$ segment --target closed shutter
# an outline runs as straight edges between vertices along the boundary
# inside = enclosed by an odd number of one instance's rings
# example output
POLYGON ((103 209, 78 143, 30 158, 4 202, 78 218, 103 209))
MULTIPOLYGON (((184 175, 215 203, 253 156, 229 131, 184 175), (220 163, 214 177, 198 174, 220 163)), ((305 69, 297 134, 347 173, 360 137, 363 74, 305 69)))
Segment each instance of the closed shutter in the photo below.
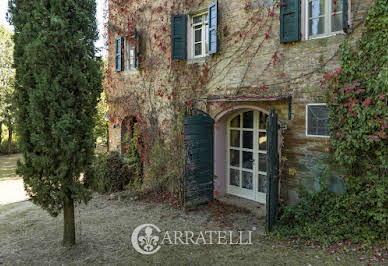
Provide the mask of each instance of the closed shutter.
POLYGON ((217 29, 218 23, 218 1, 214 2, 208 6, 208 27, 209 47, 209 52, 207 53, 212 54, 217 53, 218 47, 217 29))
POLYGON ((342 9, 343 15, 343 31, 347 33, 349 29, 348 20, 348 0, 343 0, 343 5, 342 9))
POLYGON ((124 41, 123 37, 120 37, 116 39, 116 51, 115 55, 116 67, 116 72, 119 72, 123 70, 123 55, 124 41))
POLYGON ((300 0, 282 0, 280 10, 280 43, 286 43, 300 40, 300 0))
POLYGON ((172 34, 171 35, 171 58, 175 60, 177 60, 186 59, 187 41, 187 16, 185 15, 172 15, 171 20, 171 30, 172 34))

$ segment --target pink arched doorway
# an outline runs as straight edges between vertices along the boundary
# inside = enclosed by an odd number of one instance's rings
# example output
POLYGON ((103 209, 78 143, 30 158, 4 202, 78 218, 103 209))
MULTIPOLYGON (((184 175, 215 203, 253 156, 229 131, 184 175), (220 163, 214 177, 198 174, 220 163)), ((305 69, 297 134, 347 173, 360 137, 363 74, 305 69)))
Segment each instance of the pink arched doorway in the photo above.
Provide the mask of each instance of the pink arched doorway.
POLYGON ((267 167, 266 148, 266 133, 265 122, 269 112, 260 107, 248 105, 242 105, 233 107, 218 114, 215 118, 214 162, 214 166, 216 178, 215 183, 215 195, 218 197, 228 194, 234 195, 261 203, 265 203, 266 188, 265 184, 267 167))

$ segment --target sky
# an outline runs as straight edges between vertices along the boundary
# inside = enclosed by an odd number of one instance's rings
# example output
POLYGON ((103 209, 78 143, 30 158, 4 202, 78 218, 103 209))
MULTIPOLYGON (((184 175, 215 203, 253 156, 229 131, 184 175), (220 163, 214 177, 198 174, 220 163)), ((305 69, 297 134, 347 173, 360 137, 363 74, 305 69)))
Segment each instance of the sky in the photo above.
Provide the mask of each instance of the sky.
MULTIPOLYGON (((100 34, 100 38, 96 43, 96 47, 100 48, 103 50, 99 54, 105 56, 106 54, 104 47, 104 42, 105 42, 102 35, 104 30, 104 21, 103 16, 104 4, 105 0, 96 0, 97 2, 97 18, 98 26, 100 34)), ((8 0, 0 0, 0 24, 5 26, 13 31, 13 27, 6 21, 6 14, 8 7, 8 0)))

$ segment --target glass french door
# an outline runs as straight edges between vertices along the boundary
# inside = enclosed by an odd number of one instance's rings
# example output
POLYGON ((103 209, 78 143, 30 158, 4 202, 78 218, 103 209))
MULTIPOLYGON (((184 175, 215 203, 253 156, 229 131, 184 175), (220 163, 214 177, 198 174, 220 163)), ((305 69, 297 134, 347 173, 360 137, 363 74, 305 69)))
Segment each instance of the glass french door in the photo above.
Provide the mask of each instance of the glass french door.
POLYGON ((268 115, 258 111, 245 111, 235 115, 228 121, 227 138, 227 193, 266 204, 266 186, 267 164, 267 144, 266 121, 268 115))

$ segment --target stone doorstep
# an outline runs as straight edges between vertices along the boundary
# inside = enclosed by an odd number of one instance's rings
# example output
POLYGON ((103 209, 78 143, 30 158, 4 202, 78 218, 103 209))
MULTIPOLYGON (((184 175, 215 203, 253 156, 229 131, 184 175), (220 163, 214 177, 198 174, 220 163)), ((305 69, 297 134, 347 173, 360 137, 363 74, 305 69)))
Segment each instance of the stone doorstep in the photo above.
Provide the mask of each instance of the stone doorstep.
POLYGON ((266 214, 266 211, 265 204, 263 204, 250 200, 235 196, 233 195, 227 194, 225 195, 220 197, 216 197, 217 200, 223 203, 245 209, 251 212, 251 213, 259 218, 265 218, 266 214))

